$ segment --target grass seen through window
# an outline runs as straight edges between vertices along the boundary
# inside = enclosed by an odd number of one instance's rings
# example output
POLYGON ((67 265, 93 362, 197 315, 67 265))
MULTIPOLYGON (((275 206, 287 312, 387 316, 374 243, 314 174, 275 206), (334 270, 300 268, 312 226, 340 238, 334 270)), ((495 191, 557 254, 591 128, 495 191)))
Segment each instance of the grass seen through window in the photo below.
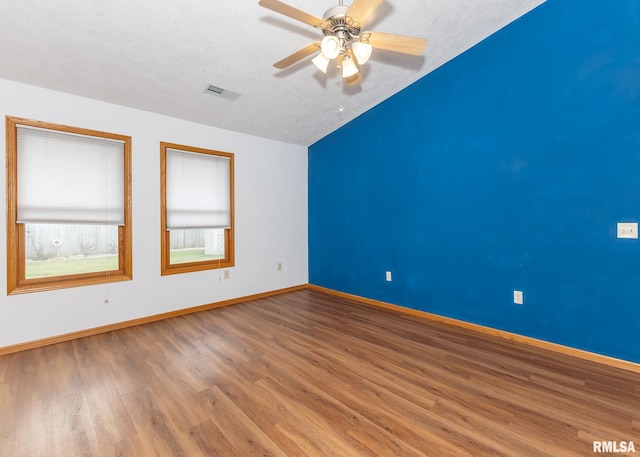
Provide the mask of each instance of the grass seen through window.
MULTIPOLYGON (((117 255, 106 255, 102 256, 98 256, 67 258, 62 259, 56 258, 35 261, 33 260, 26 261, 26 278, 41 278, 45 277, 69 275, 91 272, 110 271, 118 268, 118 260, 117 255)), ((185 249, 175 250, 171 252, 171 259, 172 263, 185 263, 212 260, 216 260, 223 257, 219 254, 211 255, 205 255, 204 248, 198 248, 194 249, 185 249)))
POLYGON ((33 261, 29 260, 26 263, 26 278, 38 278, 69 275, 105 271, 109 271, 118 269, 118 255, 108 255, 106 256, 99 256, 83 258, 67 258, 61 259, 55 258, 44 260, 33 261))
POLYGON ((172 264, 177 263, 186 263, 204 261, 216 260, 224 258, 224 254, 215 254, 207 255, 204 248, 197 248, 193 249, 178 249, 170 251, 170 261, 172 264))

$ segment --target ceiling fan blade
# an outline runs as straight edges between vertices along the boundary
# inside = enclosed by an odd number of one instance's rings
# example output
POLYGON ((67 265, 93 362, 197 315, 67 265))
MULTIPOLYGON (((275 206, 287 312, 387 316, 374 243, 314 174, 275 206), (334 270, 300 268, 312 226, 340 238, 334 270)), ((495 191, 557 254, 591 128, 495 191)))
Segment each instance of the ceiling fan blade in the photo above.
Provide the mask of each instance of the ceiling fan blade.
POLYGON ((378 7, 384 0, 354 0, 346 13, 346 15, 354 20, 360 24, 364 23, 378 7))
POLYGON ((260 0, 259 5, 276 12, 305 23, 314 27, 319 27, 323 23, 322 19, 316 17, 277 0, 260 0))
POLYGON ((361 34, 361 41, 369 43, 372 47, 376 48, 418 56, 422 54, 426 46, 427 42, 425 39, 421 38, 378 32, 365 32, 361 34))
POLYGON ((360 72, 359 72, 354 75, 345 79, 347 86, 353 86, 359 84, 363 81, 363 78, 360 72))
POLYGON ((315 42, 305 47, 289 56, 274 64, 274 67, 280 69, 284 69, 294 64, 308 56, 319 50, 320 46, 320 42, 315 42))

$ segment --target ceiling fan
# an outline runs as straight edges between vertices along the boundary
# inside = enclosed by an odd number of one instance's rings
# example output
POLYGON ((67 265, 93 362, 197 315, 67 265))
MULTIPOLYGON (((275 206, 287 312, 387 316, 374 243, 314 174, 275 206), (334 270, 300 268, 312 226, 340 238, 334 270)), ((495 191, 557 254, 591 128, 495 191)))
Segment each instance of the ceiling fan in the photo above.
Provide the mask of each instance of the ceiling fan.
POLYGON ((350 6, 342 6, 344 1, 340 0, 339 5, 328 9, 321 19, 277 0, 260 0, 259 5, 319 29, 323 32, 324 36, 322 40, 309 45, 274 64, 277 69, 284 69, 319 51, 321 51, 311 61, 325 74, 331 60, 336 59, 342 76, 349 86, 361 82, 360 65, 366 64, 374 48, 420 56, 428 43, 422 38, 362 30, 363 24, 384 0, 354 0, 350 6))

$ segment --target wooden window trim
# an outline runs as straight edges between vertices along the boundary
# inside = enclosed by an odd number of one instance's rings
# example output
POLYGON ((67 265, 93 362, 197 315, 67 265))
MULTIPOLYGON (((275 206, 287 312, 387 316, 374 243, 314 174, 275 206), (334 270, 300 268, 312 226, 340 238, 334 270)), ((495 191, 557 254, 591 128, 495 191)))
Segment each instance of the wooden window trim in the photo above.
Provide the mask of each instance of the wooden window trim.
POLYGON ((132 240, 131 215, 131 137, 122 135, 22 118, 6 116, 7 182, 7 294, 10 295, 108 283, 132 279, 132 240), (118 140, 124 142, 124 199, 124 226, 118 226, 118 260, 119 268, 115 270, 60 276, 26 279, 25 236, 25 226, 16 222, 18 206, 17 195, 17 125, 28 126, 57 131, 118 140))
POLYGON ((160 178, 161 202, 161 275, 167 275, 233 267, 234 263, 234 193, 234 154, 225 152, 165 142, 160 142, 160 158, 161 174, 160 178), (166 224, 166 162, 167 149, 172 149, 195 153, 199 153, 229 158, 230 162, 230 228, 225 230, 225 255, 224 259, 175 264, 170 264, 170 234, 166 224))

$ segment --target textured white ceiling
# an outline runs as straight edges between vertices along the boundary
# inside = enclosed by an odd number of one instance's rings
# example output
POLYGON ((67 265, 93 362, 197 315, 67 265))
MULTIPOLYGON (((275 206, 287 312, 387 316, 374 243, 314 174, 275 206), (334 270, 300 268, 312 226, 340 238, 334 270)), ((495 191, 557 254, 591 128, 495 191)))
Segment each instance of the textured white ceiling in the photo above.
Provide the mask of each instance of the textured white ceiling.
MULTIPOLYGON (((227 129, 296 144, 308 146, 420 78, 543 2, 537 0, 387 0, 379 8, 364 29, 422 37, 429 40, 424 56, 416 57, 375 49, 371 59, 362 69, 364 81, 359 87, 342 89, 335 69, 324 76, 307 58, 282 72, 271 65, 321 37, 320 31, 259 6, 257 0, 107 0, 1 0, 0 5, 0 77, 227 129), (209 83, 242 94, 233 102, 204 93, 209 83), (337 111, 340 104, 344 105, 344 112, 337 111)), ((328 8, 340 3, 333 0, 283 0, 289 4, 320 18, 328 8)))

